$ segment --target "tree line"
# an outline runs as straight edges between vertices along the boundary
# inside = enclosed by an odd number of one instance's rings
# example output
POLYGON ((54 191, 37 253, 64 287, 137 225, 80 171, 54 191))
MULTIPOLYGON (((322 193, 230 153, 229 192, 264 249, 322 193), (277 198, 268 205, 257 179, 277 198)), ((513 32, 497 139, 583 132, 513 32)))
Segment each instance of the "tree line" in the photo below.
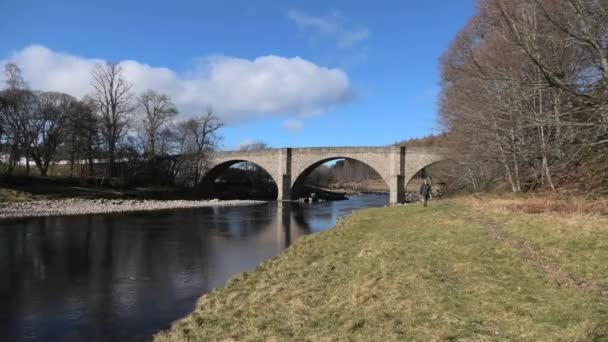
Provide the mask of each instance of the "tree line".
POLYGON ((306 183, 326 187, 331 187, 339 184, 353 182, 358 182, 381 179, 381 176, 374 170, 366 164, 353 159, 345 159, 336 161, 333 165, 320 165, 307 176, 306 183))
POLYGON ((11 176, 21 160, 25 159, 25 173, 29 176, 31 161, 42 175, 46 177, 53 162, 59 160, 68 160, 70 176, 132 177, 150 170, 157 173, 162 169, 162 177, 190 186, 195 186, 204 170, 205 159, 218 145, 221 140, 218 130, 224 125, 210 108, 203 114, 185 119, 177 119, 178 110, 168 95, 152 90, 136 94, 119 64, 113 63, 98 64, 92 71, 92 92, 81 99, 62 93, 31 90, 16 64, 9 63, 4 66, 7 85, 0 92, 0 166, 3 174, 11 176), (102 170, 95 170, 96 163, 104 166, 102 170))
POLYGON ((575 190, 608 192, 608 2, 603 0, 478 0, 477 13, 457 35, 442 58, 442 89, 440 101, 440 121, 448 134, 447 138, 459 167, 461 186, 476 190, 490 189, 497 183, 514 192, 542 189, 550 191, 575 190))

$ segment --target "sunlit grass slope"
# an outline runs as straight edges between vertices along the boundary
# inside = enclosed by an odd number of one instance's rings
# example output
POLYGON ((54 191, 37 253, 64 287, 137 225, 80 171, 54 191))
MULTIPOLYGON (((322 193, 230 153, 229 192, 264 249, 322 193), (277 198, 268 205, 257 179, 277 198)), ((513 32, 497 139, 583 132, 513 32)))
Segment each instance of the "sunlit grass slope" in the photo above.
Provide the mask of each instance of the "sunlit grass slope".
POLYGON ((295 340, 328 341, 332 340, 389 341, 403 340, 432 341, 460 340, 467 341, 608 341, 608 293, 606 289, 608 273, 608 221, 600 218, 587 221, 580 227, 573 218, 554 218, 480 210, 464 200, 433 202, 429 208, 414 205, 358 211, 327 231, 303 238, 279 256, 260 265, 255 271, 240 275, 223 287, 201 298, 190 315, 174 324, 170 330, 155 335, 157 341, 290 341, 295 340), (576 279, 586 286, 574 284, 567 279, 576 279), (501 232, 500 239, 496 235, 497 228, 501 232))

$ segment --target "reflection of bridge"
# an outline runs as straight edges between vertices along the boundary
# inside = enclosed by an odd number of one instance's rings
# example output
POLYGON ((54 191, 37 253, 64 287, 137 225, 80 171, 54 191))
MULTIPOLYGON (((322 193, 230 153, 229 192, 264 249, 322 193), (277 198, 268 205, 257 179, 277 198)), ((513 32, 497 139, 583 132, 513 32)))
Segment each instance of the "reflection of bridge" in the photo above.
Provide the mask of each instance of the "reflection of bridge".
POLYGON ((425 167, 445 159, 445 150, 440 148, 408 148, 395 146, 387 147, 334 147, 265 149, 246 151, 233 151, 217 152, 211 157, 209 170, 202 178, 203 189, 211 189, 214 181, 225 169, 237 163, 247 161, 255 164, 264 169, 273 178, 278 188, 278 200, 286 200, 295 199, 305 179, 316 167, 329 161, 343 158, 356 160, 366 164, 377 172, 387 184, 390 190, 390 203, 403 203, 405 187, 416 173, 425 167))

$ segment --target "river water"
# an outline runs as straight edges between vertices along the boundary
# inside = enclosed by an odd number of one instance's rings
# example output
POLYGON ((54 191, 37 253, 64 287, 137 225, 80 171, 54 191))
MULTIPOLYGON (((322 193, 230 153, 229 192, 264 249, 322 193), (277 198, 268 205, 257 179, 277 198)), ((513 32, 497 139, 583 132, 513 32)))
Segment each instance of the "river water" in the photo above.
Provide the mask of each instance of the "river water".
POLYGON ((251 270, 262 261, 278 254, 300 236, 324 230, 334 225, 337 218, 362 208, 383 206, 389 202, 387 195, 363 195, 346 201, 306 204, 272 202, 256 206, 185 209, 152 212, 37 218, 0 222, 0 341, 146 341, 157 331, 168 328, 173 321, 187 315, 201 295, 223 284, 237 273, 251 270))

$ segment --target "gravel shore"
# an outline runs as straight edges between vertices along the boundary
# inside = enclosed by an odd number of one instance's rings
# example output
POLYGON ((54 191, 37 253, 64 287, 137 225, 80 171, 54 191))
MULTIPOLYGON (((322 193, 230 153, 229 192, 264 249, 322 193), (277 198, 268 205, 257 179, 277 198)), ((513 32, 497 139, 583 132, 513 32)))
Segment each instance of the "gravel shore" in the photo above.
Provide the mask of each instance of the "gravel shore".
POLYGON ((5 218, 56 216, 111 213, 137 211, 147 211, 169 209, 187 208, 210 207, 244 206, 265 203, 264 201, 244 200, 229 200, 223 201, 215 199, 209 200, 169 200, 165 201, 157 200, 131 200, 109 199, 95 199, 91 200, 87 199, 71 198, 73 199, 53 200, 47 200, 17 203, 0 203, 0 219, 5 218))

